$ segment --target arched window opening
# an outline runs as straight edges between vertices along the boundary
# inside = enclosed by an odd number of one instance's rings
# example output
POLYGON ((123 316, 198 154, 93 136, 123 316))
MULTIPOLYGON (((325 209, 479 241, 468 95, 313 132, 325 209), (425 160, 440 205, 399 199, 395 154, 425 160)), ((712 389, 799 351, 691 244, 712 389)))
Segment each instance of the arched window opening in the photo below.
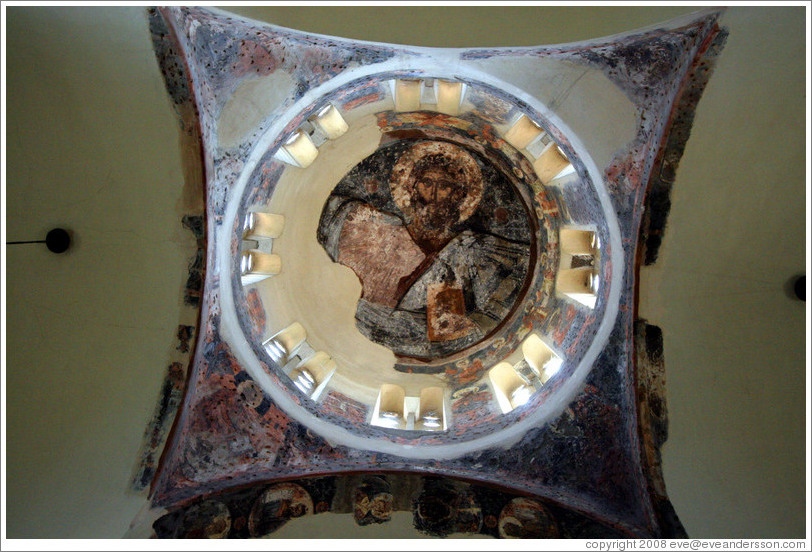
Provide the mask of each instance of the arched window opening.
POLYGON ((405 392, 403 388, 397 385, 389 384, 383 384, 381 388, 373 413, 371 421, 372 425, 394 429, 406 429, 405 403, 405 392))
POLYGON ((589 307, 594 308, 600 286, 599 265, 599 239, 596 232, 589 230, 561 228, 559 240, 561 255, 556 287, 558 291, 569 298, 589 307))
POLYGON ((307 358, 296 366, 290 374, 290 377, 296 387, 304 394, 314 400, 318 400, 336 370, 336 363, 325 351, 319 351, 307 358))
POLYGON ((301 346, 305 343, 306 337, 306 331, 300 323, 294 322, 264 342, 263 345, 272 359, 280 365, 285 365, 296 353, 301 346))

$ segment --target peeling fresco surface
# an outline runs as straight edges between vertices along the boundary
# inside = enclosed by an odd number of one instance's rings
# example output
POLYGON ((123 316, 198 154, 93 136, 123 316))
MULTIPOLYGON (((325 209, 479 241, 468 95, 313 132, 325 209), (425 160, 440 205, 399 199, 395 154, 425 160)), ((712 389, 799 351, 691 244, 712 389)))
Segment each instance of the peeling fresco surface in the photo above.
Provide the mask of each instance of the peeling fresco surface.
MULTIPOLYGON (((242 367, 221 334, 220 287, 230 285, 245 306, 238 316, 246 334, 262 335, 262 301, 234 281, 221 281, 213 239, 230 202, 241 202, 242 213, 258 198, 270 195, 285 168, 273 155, 284 140, 327 100, 314 99, 281 130, 250 176, 247 197, 234 197, 232 190, 259 138, 282 113, 309 91, 353 67, 378 64, 398 56, 420 65, 426 51, 310 35, 196 8, 173 7, 149 10, 154 48, 185 133, 199 136, 206 189, 205 253, 200 260, 200 321, 182 404, 159 465, 155 464, 163 433, 153 430, 152 451, 139 481, 151 481, 149 503, 168 512, 151 525, 156 537, 257 537, 270 535, 292 519, 328 512, 351 513, 357 524, 386 523, 393 511, 413 511, 415 528, 434 536, 480 533, 497 537, 576 537, 685 536, 665 492, 658 453, 667 429, 661 339, 657 329, 636 319, 634 289, 638 248, 645 244, 647 259, 656 260, 657 237, 664 229, 673 174, 687 140, 694 110, 726 37, 715 12, 641 34, 573 46, 455 51, 460 64, 485 58, 551 58, 599 68, 634 104, 638 125, 637 137, 605 167, 598 167, 619 223, 624 267, 611 266, 611 247, 596 192, 568 137, 553 125, 542 125, 572 162, 578 177, 563 186, 532 185, 533 170, 525 156, 514 156, 508 165, 534 194, 524 200, 537 213, 539 272, 523 309, 482 354, 443 365, 443 373, 455 382, 450 391, 454 426, 438 435, 389 432, 369 426, 366 406, 336 392, 327 392, 318 405, 301 396, 278 366, 264 362, 268 379, 327 422, 377 438, 419 446, 464 439, 499 429, 524 418, 553 394, 573 367, 565 365, 562 376, 541 389, 525 406, 503 415, 494 407, 493 390, 480 378, 496 359, 487 352, 514 347, 532 330, 542 330, 569 358, 580 358, 597 331, 607 302, 608 285, 591 310, 554 292, 558 256, 557 229, 562 224, 596 224, 602 242, 601 272, 606 278, 625 273, 618 312, 607 343, 594 362, 581 389, 558 417, 529 431, 510 448, 484 448, 449 460, 418 460, 333 444, 289 416, 242 367), (286 96, 237 144, 223 148, 218 140, 218 119, 229 98, 245 79, 283 74, 292 82, 286 96)), ((544 123, 542 114, 500 92, 471 82, 469 99, 477 119, 460 117, 482 141, 463 144, 470 153, 504 145, 497 129, 521 113, 544 123)), ((383 134, 390 133, 391 167, 417 139, 397 132, 423 132, 419 139, 460 143, 458 130, 445 116, 414 117, 389 111, 379 114, 383 134)), ((383 81, 400 75, 396 72, 377 78, 359 78, 336 91, 330 101, 348 111, 379 102, 390 93, 383 81)), ((408 235, 416 248, 401 247, 414 264, 449 236, 424 229, 408 235)), ((435 313, 462 314, 466 293, 451 285, 434 291, 435 313)), ((360 178, 353 188, 366 199, 388 184, 360 178)), ((365 214, 377 224, 399 226, 380 207, 365 214)), ((181 389, 173 382, 161 397, 162 405, 178 402, 181 389)), ((240 241, 236 227, 231 244, 236 262, 240 241)), ((380 297, 391 296, 391 289, 378 282, 380 297)), ((183 381, 175 365, 170 381, 183 381)), ((510 220, 510 198, 501 204, 510 220)), ((409 243, 393 231, 393 243, 409 243)), ((502 218, 494 201, 492 218, 502 218)), ((340 263, 342 231, 337 233, 340 263)), ((447 336, 466 329, 464 322, 447 336)))
POLYGON ((153 535, 158 538, 259 538, 270 535, 298 518, 326 513, 352 514, 352 520, 360 526, 388 523, 394 511, 412 512, 415 527, 424 534, 437 537, 478 534, 499 538, 624 538, 624 533, 563 504, 548 500, 523 496, 460 480, 408 474, 381 473, 373 474, 317 477, 279 483, 262 483, 245 489, 212 495, 166 513, 152 524, 153 535))
MULTIPOLYGON (((130 487, 136 491, 141 491, 149 487, 156 472, 161 452, 181 403, 186 386, 187 368, 191 360, 195 341, 196 325, 182 324, 177 327, 170 363, 166 371, 158 400, 152 417, 146 429, 139 454, 139 460, 130 487)), ((195 314, 202 292, 202 277, 205 236, 202 225, 202 217, 197 215, 184 215, 181 220, 182 226, 191 231, 196 240, 197 248, 188 265, 188 273, 183 292, 183 309, 187 316, 195 314)))
POLYGON ((363 292, 356 316, 360 331, 370 339, 386 346, 401 356, 431 359, 451 354, 484 339, 511 311, 528 274, 533 233, 525 211, 510 183, 491 166, 446 141, 399 141, 377 151, 342 179, 328 199, 319 229, 319 240, 334 260, 352 268, 362 282, 363 292))
POLYGON ((184 304, 197 308, 200 304, 203 290, 203 280, 205 253, 205 234, 202 216, 194 216, 188 215, 183 217, 182 222, 184 227, 192 231, 197 241, 197 250, 195 255, 189 264, 188 271, 188 276, 184 291, 184 304))
POLYGON ((176 414, 183 395, 185 372, 183 365, 179 362, 173 362, 168 368, 163 383, 158 404, 146 431, 139 462, 137 472, 132 481, 131 485, 134 490, 143 490, 149 486, 156 472, 161 449, 163 445, 173 418, 176 414))

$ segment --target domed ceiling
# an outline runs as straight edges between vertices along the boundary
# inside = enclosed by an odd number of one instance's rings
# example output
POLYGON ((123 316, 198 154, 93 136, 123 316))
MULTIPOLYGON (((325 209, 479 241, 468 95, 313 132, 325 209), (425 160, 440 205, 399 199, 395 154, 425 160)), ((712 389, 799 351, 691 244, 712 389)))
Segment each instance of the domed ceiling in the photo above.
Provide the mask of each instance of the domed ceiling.
POLYGON ((665 436, 664 392, 656 329, 635 318, 635 274, 641 260, 653 261, 667 210, 662 205, 689 132, 691 116, 725 36, 713 11, 665 24, 654 30, 576 44, 532 48, 444 50, 367 43, 301 33, 207 9, 175 7, 149 11, 155 49, 190 144, 201 154, 206 202, 206 269, 198 338, 182 404, 159 466, 150 465, 153 531, 161 537, 198 532, 220 536, 263 536, 294 516, 355 508, 357 522, 385 521, 392 509, 415 509, 415 522, 434 535, 456 530, 505 536, 678 535, 682 530, 662 487, 658 448, 665 436))

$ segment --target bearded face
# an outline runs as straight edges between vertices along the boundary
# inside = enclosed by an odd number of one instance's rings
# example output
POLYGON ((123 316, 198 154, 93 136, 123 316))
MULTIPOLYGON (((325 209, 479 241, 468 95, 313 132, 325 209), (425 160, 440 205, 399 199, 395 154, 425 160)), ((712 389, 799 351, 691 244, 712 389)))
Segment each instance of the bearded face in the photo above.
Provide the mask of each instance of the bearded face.
POLYGON ((453 227, 471 216, 481 200, 482 190, 481 172, 477 163, 469 153, 449 143, 435 141, 417 143, 400 158, 393 169, 391 187, 394 199, 407 218, 407 228, 417 244, 426 252, 438 251, 455 235, 453 227))
POLYGON ((417 164, 413 173, 415 182, 412 200, 415 210, 414 220, 425 227, 441 230, 451 221, 458 222, 460 204, 466 194, 465 188, 466 176, 460 164, 441 156, 431 156, 423 159, 417 164))

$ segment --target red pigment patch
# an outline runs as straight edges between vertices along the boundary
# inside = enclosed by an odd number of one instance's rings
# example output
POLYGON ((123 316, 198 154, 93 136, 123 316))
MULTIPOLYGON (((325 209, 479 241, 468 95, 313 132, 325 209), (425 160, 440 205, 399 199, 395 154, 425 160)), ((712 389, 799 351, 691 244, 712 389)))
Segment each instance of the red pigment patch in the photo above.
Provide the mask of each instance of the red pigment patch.
POLYGON ((430 284, 427 291, 427 318, 428 340, 433 341, 448 341, 465 336, 476 329, 476 325, 466 316, 466 312, 462 287, 445 284, 430 284))
MULTIPOLYGON (((267 412, 262 417, 262 423, 267 429, 270 434, 274 437, 274 441, 281 443, 284 442, 284 434, 290 422, 290 418, 281 410, 273 404, 271 404, 267 412)), ((257 442, 261 445, 261 439, 257 442)))
POLYGON ((380 101, 383 99, 383 94, 379 92, 375 92, 367 95, 356 98, 345 103, 342 106, 345 111, 350 111, 362 105, 363 105, 380 101))
POLYGON ((554 340, 558 343, 562 343, 567 333, 571 327, 576 314, 576 309, 571 305, 567 305, 564 319, 559 318, 559 324, 553 333, 554 340))
POLYGON ((251 288, 246 295, 246 301, 248 309, 248 313, 252 324, 252 328, 256 335, 262 336, 265 332, 266 326, 266 319, 265 312, 258 290, 255 288, 251 288))
POLYGON ((459 384, 473 383, 474 381, 478 380, 484 370, 484 367, 481 359, 476 359, 463 368, 450 369, 446 370, 446 376, 459 384))
POLYGON ((340 233, 338 262, 353 269, 361 281, 363 289, 363 299, 394 308, 398 302, 398 284, 401 278, 410 275, 425 258, 419 247, 414 243, 405 227, 392 224, 386 221, 384 215, 371 207, 364 205, 355 208, 347 217, 340 233))
POLYGON ((322 402, 321 410, 326 413, 331 413, 340 416, 358 424, 365 424, 367 408, 362 404, 342 394, 335 391, 330 391, 322 402))
POLYGON ((494 211, 494 215, 496 222, 500 224, 504 224, 508 219, 508 210, 503 207, 497 207, 494 211))
POLYGON ((379 184, 377 180, 373 178, 367 178, 364 183, 365 189, 370 193, 376 193, 379 187, 379 184))
POLYGON ((237 61, 234 65, 235 75, 239 76, 251 72, 262 75, 266 75, 273 72, 276 68, 278 63, 274 56, 270 53, 262 46, 256 42, 243 40, 240 44, 240 50, 237 61))

